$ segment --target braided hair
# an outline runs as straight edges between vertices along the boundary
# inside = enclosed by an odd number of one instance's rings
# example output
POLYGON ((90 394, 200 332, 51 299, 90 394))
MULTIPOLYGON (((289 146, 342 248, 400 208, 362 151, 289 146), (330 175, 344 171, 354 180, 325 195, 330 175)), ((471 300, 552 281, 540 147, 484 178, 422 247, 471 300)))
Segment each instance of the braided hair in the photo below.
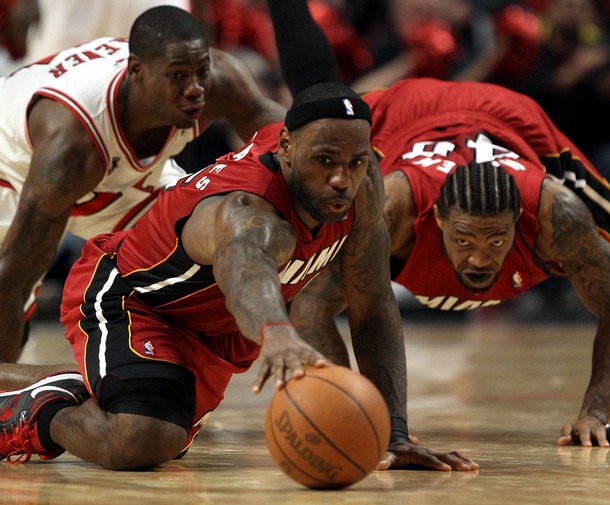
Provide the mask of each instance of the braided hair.
POLYGON ((519 190, 513 176, 507 173, 499 164, 490 162, 481 163, 471 162, 466 166, 458 166, 454 172, 450 173, 442 187, 436 204, 443 220, 447 220, 452 209, 465 213, 480 216, 488 216, 503 213, 511 213, 516 221, 520 212, 520 201, 519 190))

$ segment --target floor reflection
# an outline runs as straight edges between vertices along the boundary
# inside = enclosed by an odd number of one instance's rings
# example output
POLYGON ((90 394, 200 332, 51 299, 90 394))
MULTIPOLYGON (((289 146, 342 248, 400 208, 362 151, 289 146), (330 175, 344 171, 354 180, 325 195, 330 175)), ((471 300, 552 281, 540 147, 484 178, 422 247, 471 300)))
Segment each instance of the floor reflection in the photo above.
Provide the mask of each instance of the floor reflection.
MULTIPOLYGON (((131 504, 239 505, 398 504, 438 505, 441 501, 455 505, 535 504, 550 503, 606 504, 610 463, 609 448, 556 447, 555 443, 562 425, 577 416, 590 373, 590 358, 595 328, 592 324, 551 326, 515 324, 487 319, 448 325, 405 323, 405 343, 409 367, 409 425, 423 445, 439 451, 457 450, 480 463, 480 471, 471 473, 410 470, 375 472, 348 489, 340 491, 310 491, 293 482, 277 468, 268 453, 263 436, 264 411, 273 391, 268 387, 259 397, 249 391, 257 369, 236 378, 227 392, 225 401, 215 412, 185 458, 151 472, 111 472, 66 455, 50 463, 34 459, 22 467, 0 463, 0 503, 62 505, 98 503, 131 504)), ((63 342, 58 326, 35 327, 24 359, 31 361, 60 362, 70 358, 68 346, 63 342)))

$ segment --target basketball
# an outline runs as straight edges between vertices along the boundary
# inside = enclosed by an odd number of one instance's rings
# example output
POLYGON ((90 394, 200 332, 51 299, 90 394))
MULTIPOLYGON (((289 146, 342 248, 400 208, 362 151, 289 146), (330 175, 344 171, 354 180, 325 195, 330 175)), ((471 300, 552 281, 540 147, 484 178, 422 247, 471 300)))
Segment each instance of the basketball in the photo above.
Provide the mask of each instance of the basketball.
POLYGON ((298 483, 314 489, 336 489, 346 487, 362 479, 375 469, 388 447, 390 435, 390 417, 386 403, 377 388, 364 376, 345 367, 332 366, 323 368, 305 368, 305 377, 289 380, 284 388, 276 392, 268 405, 265 422, 265 439, 271 455, 282 471, 298 483))

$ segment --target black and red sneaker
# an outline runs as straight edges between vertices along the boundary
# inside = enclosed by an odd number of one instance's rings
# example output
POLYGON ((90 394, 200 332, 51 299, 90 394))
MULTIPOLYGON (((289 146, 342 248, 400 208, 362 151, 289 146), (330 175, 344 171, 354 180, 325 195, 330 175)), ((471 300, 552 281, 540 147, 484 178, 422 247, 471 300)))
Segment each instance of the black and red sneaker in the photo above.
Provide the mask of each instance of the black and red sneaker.
POLYGON ((30 460, 32 454, 36 454, 43 460, 53 459, 65 452, 63 449, 52 451, 45 450, 38 439, 37 421, 41 408, 51 402, 60 401, 77 406, 87 400, 90 396, 85 386, 81 374, 74 372, 65 372, 48 376, 26 388, 15 391, 0 392, 0 459, 6 458, 9 463, 24 463, 30 460))

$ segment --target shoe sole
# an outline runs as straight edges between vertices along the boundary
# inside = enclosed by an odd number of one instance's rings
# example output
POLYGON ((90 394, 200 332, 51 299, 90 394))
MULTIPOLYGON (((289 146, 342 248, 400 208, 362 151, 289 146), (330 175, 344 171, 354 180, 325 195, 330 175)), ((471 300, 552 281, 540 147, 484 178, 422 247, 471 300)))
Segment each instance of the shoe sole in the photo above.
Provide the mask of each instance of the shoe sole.
POLYGON ((75 380, 81 382, 84 388, 84 382, 81 375, 76 373, 59 373, 42 379, 31 385, 20 390, 1 392, 0 394, 0 398, 3 397, 17 395, 28 391, 32 391, 31 395, 34 399, 39 392, 47 390, 59 391, 67 393, 76 399, 71 392, 58 386, 54 386, 53 383, 65 380, 75 380))

